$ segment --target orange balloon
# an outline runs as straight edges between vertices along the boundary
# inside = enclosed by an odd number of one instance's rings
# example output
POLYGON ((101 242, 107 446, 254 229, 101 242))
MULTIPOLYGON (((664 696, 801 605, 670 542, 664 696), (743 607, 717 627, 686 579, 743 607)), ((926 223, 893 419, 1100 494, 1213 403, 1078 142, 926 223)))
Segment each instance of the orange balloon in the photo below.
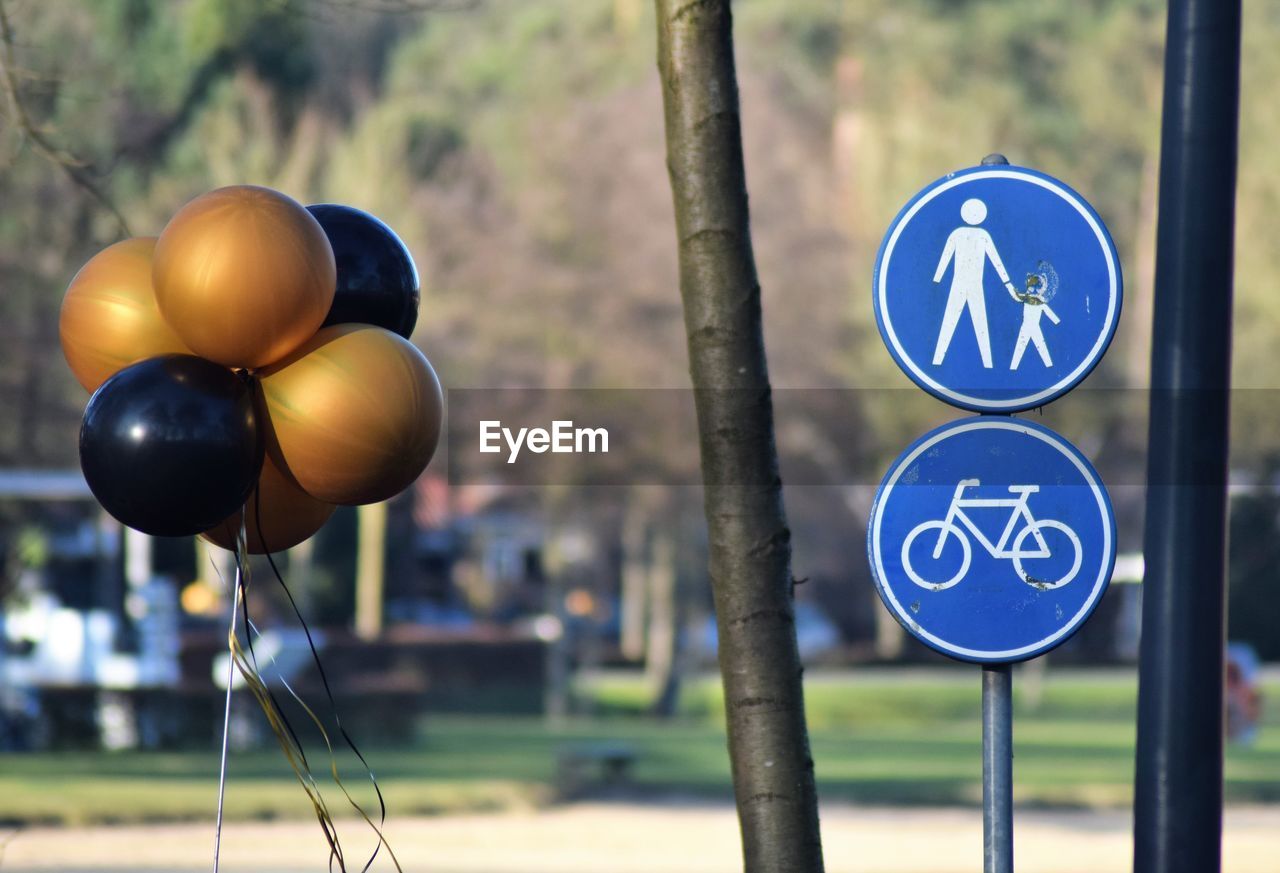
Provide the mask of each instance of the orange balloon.
POLYGON ((336 271, 332 249, 319 223, 299 203, 271 189, 253 186, 236 186, 219 189, 192 200, 172 218, 159 237, 154 256, 154 286, 160 312, 193 352, 229 367, 257 368, 282 359, 316 332, 328 314, 335 293, 336 271))
MULTIPOLYGON (((246 505, 245 512, 246 541, 249 552, 253 554, 283 551, 307 539, 318 531, 333 513, 336 507, 313 498, 287 479, 269 459, 264 460, 258 482, 246 505)), ((242 516, 238 511, 217 526, 201 535, 205 540, 233 552, 242 516)))
POLYGON ((111 245, 88 261, 70 283, 61 306, 59 328, 62 349, 73 373, 82 386, 91 392, 116 372, 143 359, 170 353, 192 354, 190 350, 163 319, 157 306, 152 286, 152 258, 156 238, 134 238, 111 245))
POLYGON ((425 356, 407 340, 382 328, 348 323, 322 329, 290 357, 260 374, 268 413, 268 452, 277 465, 310 495, 326 502, 353 505, 377 502, 395 495, 417 479, 433 455, 439 439, 443 410, 443 394, 437 378, 425 356))

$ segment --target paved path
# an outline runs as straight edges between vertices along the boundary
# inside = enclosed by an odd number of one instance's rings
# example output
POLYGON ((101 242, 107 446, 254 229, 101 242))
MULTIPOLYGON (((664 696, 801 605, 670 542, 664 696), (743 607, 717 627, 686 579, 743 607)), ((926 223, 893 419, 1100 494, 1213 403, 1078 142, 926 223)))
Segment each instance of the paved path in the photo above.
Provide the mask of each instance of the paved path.
MULTIPOLYGON (((736 873, 741 870, 733 810, 723 806, 606 804, 572 805, 543 811, 393 820, 388 833, 406 873, 736 873)), ((827 873, 971 873, 981 867, 980 813, 975 810, 866 808, 827 805, 822 814, 827 873)), ((211 869, 212 830, 207 824, 142 827, 25 830, 9 842, 0 866, 4 873, 30 873, 54 870, 82 873, 164 870, 174 873, 211 869)), ((1123 812, 1026 812, 1018 813, 1016 853, 1020 873, 1128 873, 1130 866, 1130 818, 1123 812)), ((325 849, 317 825, 304 823, 232 824, 224 833, 222 870, 226 873, 296 873, 325 870, 325 849)), ((1253 807, 1228 811, 1224 870, 1228 873, 1275 873, 1280 852, 1280 807, 1253 807)), ((373 847, 353 821, 342 826, 349 857, 373 847)), ((380 861, 374 869, 381 873, 395 869, 380 861)))

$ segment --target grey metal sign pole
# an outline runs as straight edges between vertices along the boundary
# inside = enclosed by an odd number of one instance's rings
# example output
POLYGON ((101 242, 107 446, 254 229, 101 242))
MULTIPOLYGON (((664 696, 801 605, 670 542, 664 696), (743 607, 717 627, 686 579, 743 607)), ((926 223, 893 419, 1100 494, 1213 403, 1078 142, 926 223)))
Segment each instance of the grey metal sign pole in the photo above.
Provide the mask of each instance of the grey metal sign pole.
POLYGON ((983 790, 984 873, 1013 873, 1012 736, 1012 687, 1011 666, 1006 663, 983 665, 982 673, 983 790))
MULTIPOLYGON (((1010 664, 989 664, 982 667, 983 792, 984 873, 1013 873, 1012 730, 1012 677, 1010 664)), ((985 166, 1006 166, 1010 163, 1004 155, 995 152, 983 158, 981 164, 985 166)))

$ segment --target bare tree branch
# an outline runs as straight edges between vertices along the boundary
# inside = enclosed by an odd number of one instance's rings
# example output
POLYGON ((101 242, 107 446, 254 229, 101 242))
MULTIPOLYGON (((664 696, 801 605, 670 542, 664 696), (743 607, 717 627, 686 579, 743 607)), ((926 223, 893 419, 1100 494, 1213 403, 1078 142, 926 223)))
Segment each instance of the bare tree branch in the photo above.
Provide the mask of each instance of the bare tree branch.
POLYGON ((68 151, 55 145, 44 131, 33 123, 22 100, 17 81, 17 67, 14 57, 14 37, 4 0, 0 0, 0 87, 5 95, 12 120, 25 139, 39 154, 59 168, 72 182, 86 192, 116 220, 122 235, 132 236, 126 219, 112 200, 89 175, 86 163, 68 151))
POLYGON ((234 58, 230 52, 224 50, 215 52, 203 62, 191 77, 185 93, 176 110, 167 118, 143 128, 137 135, 122 142, 109 166, 115 166, 120 160, 145 158, 159 154, 175 139, 189 127, 215 85, 233 70, 234 58))
MULTIPOLYGON (((484 0, 316 0, 319 4, 342 10, 351 10, 379 14, 387 14, 410 15, 429 11, 440 12, 469 11, 480 6, 484 0)), ((290 0, 285 1, 289 6, 290 0)))

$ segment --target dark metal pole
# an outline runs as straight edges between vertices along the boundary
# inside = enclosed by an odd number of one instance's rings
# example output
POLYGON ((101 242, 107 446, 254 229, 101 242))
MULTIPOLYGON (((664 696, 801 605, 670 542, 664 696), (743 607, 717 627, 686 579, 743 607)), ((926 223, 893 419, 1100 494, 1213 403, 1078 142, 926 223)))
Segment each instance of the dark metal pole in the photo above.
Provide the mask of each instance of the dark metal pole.
POLYGON ((1135 793, 1135 873, 1213 873, 1220 870, 1222 782, 1226 503, 1234 212, 1236 182, 1241 0, 1170 0, 1168 11, 1156 263, 1144 584, 1135 793))
POLYGON ((1011 669, 1008 664, 983 665, 982 672, 983 777, 984 873, 1013 873, 1012 782, 1012 704, 1011 669))

